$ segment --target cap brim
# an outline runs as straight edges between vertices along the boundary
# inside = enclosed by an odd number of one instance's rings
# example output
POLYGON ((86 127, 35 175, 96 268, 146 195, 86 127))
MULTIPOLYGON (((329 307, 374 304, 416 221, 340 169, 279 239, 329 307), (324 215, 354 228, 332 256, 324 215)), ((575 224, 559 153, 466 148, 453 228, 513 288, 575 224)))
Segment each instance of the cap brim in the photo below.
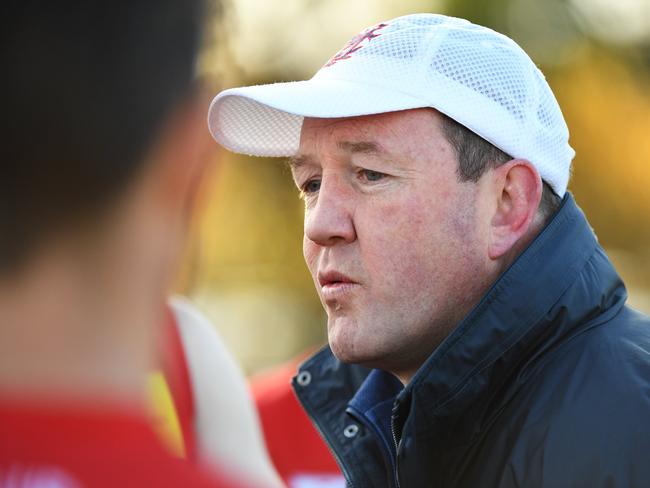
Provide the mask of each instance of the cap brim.
POLYGON ((377 86, 330 79, 312 79, 307 81, 289 82, 230 89, 222 92, 214 98, 209 109, 208 122, 210 132, 219 143, 231 151, 250 155, 283 157, 294 155, 298 150, 303 117, 334 118, 367 115, 430 106, 427 102, 395 90, 377 86))

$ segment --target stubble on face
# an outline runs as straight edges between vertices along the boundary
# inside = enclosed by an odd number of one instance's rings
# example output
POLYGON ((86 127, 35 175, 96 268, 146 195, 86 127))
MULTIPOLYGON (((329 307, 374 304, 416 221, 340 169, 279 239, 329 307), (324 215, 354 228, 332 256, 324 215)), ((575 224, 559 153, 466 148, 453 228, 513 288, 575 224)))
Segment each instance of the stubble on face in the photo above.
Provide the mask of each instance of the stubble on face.
POLYGON ((299 153, 301 168, 294 167, 294 179, 304 190, 306 181, 319 190, 306 195, 304 255, 320 297, 328 314, 328 335, 331 348, 339 359, 391 371, 401 378, 409 378, 463 317, 485 289, 483 239, 477 220, 474 183, 461 183, 457 176, 457 160, 453 149, 442 134, 439 114, 429 108, 371 116, 342 119, 305 119, 299 153), (343 142, 370 143, 380 151, 359 154, 345 150, 343 142))

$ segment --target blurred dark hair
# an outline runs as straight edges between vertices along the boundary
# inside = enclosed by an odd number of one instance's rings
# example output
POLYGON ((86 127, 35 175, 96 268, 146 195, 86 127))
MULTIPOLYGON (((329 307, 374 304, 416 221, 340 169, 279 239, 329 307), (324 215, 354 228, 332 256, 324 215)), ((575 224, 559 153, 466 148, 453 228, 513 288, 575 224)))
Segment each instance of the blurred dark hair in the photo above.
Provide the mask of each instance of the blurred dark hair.
POLYGON ((3 4, 0 34, 0 52, 2 107, 2 172, 0 176, 0 276, 18 266, 38 243, 42 243, 52 231, 94 217, 124 190, 142 164, 163 122, 191 90, 197 53, 200 44, 204 5, 202 0, 129 0, 112 2, 92 0, 9 0, 3 4))
MULTIPOLYGON (((497 167, 513 159, 511 156, 441 112, 443 133, 448 142, 453 146, 459 161, 458 174, 461 181, 478 181, 486 170, 497 167)), ((544 180, 543 182, 543 191, 538 211, 545 220, 552 216, 560 206, 561 199, 544 180)))

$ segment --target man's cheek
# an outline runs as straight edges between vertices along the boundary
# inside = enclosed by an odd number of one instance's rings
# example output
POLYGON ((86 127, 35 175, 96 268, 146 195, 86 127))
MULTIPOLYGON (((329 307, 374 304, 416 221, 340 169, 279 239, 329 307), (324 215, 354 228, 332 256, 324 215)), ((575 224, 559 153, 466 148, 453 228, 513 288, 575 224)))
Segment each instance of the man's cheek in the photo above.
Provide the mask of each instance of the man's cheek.
POLYGON ((303 242, 303 256, 306 264, 309 270, 313 275, 317 272, 318 248, 313 242, 308 239, 309 238, 304 237, 303 242))
POLYGON ((426 245, 415 234, 406 232, 394 234, 387 232, 377 239, 372 258, 365 261, 372 261, 372 275, 380 280, 385 291, 384 300, 402 300, 417 291, 419 287, 426 285, 426 280, 429 276, 430 263, 426 262, 426 256, 422 256, 426 245))

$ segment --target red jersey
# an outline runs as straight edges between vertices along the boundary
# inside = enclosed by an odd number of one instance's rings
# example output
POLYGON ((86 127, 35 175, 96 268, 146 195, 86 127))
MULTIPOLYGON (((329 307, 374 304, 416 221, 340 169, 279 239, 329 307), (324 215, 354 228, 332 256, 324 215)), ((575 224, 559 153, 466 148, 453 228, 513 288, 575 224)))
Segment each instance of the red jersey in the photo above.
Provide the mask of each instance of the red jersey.
POLYGON ((48 407, 0 401, 0 488, 106 488, 125 487, 195 488, 235 487, 233 483, 202 472, 188 463, 172 455, 161 445, 157 435, 152 431, 146 413, 107 408, 48 407))

